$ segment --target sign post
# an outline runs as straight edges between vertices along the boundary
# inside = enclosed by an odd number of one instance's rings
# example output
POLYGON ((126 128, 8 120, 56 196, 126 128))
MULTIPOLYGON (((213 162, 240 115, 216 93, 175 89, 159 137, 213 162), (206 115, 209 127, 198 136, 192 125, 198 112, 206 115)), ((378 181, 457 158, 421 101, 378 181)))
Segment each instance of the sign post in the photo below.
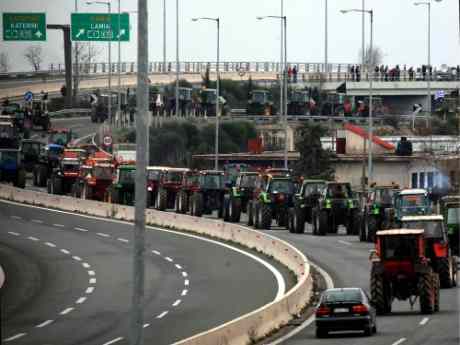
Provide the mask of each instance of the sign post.
POLYGON ((46 13, 3 13, 3 41, 46 41, 46 13))
POLYGON ((129 13, 115 14, 91 13, 71 13, 71 25, 72 41, 129 41, 130 36, 129 23, 129 13))

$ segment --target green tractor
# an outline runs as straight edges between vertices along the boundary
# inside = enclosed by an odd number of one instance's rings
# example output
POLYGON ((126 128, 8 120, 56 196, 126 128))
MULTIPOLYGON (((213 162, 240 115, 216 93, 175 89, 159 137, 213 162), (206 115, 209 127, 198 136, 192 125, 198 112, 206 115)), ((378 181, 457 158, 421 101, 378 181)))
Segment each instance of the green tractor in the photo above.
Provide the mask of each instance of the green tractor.
POLYGON ((241 212, 246 213, 248 209, 249 201, 251 200, 257 184, 257 182, 260 178, 258 172, 249 172, 245 171, 240 173, 237 177, 235 182, 230 189, 228 202, 225 203, 226 212, 225 212, 228 216, 230 222, 239 222, 241 217, 241 212))
POLYGON ((319 235, 325 235, 328 233, 338 233, 338 225, 345 225, 347 235, 353 235, 358 233, 361 221, 361 213, 358 199, 354 196, 349 183, 333 182, 327 182, 324 191, 319 198, 317 206, 313 211, 313 220, 316 224, 314 225, 317 229, 319 235))
POLYGON ((111 203, 116 203, 124 205, 134 205, 135 197, 135 184, 136 166, 133 164, 122 164, 117 167, 116 175, 115 179, 112 184, 109 188, 109 196, 111 203))
POLYGON ((314 221, 314 211, 318 206, 318 202, 321 196, 325 192, 326 184, 326 180, 304 180, 298 192, 294 197, 293 207, 289 213, 289 231, 292 233, 305 233, 305 224, 306 222, 311 224, 313 228, 313 234, 318 235, 318 230, 314 221))
POLYGON ((359 237, 360 241, 375 242, 376 231, 388 228, 389 222, 387 209, 390 209, 394 207, 395 196, 400 191, 394 186, 376 186, 371 189, 366 202, 363 208, 363 213, 362 222, 359 233, 359 237))
POLYGON ((288 98, 288 115, 307 115, 309 111, 309 101, 310 99, 308 91, 296 90, 292 90, 288 98))
POLYGON ((276 111, 272 99, 271 93, 266 90, 254 90, 250 92, 249 97, 247 104, 247 109, 246 111, 247 115, 274 115, 276 111))
POLYGON ((262 188, 256 188, 253 199, 251 202, 248 217, 249 217, 248 224, 252 223, 256 229, 264 229, 269 230, 272 223, 272 219, 276 221, 277 226, 288 228, 288 211, 293 205, 293 198, 296 189, 295 184, 292 178, 288 176, 269 176, 266 180, 262 188))
POLYGON ((425 189, 405 189, 395 194, 394 201, 394 207, 385 209, 386 214, 385 218, 388 222, 385 227, 387 229, 400 227, 401 220, 404 216, 427 215, 432 213, 432 208, 428 193, 425 189))
POLYGON ((459 249, 460 223, 460 196, 446 196, 441 199, 441 211, 444 217, 446 223, 448 236, 451 248, 453 255, 460 256, 459 249))

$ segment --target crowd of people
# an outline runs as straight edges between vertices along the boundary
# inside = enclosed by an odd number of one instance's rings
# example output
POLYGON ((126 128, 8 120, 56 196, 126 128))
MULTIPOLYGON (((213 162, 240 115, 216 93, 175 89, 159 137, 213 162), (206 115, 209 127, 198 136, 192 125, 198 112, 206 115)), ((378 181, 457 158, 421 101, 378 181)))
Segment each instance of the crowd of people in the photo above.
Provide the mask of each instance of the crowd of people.
MULTIPOLYGON (((435 67, 427 65, 423 65, 420 67, 415 68, 412 66, 408 67, 404 64, 402 68, 398 65, 391 67, 383 64, 379 66, 375 66, 374 71, 374 80, 381 81, 412 81, 419 80, 423 81, 430 80, 460 80, 460 64, 455 67, 451 67, 446 70, 439 70, 435 67)), ((359 82, 362 78, 361 65, 349 65, 348 71, 351 80, 359 82)))

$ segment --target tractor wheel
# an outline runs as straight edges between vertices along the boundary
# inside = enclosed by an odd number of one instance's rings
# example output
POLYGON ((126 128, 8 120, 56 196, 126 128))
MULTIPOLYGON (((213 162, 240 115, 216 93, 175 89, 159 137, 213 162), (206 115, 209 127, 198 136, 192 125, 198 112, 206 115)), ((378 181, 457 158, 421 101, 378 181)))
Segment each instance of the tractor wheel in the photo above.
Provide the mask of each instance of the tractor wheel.
POLYGON ((434 285, 434 281, 433 274, 431 268, 428 273, 421 274, 419 280, 418 286, 419 294, 420 309, 422 314, 429 314, 433 313, 434 309, 435 301, 436 289, 434 285))
POLYGON ((257 201, 255 201, 253 205, 254 226, 255 229, 260 229, 261 225, 261 220, 260 203, 257 201))
POLYGON ((377 231, 378 224, 377 223, 377 218, 373 216, 371 216, 368 220, 368 221, 367 242, 371 242, 371 243, 375 242, 375 239, 377 231))
POLYGON ((375 306, 378 315, 382 315, 391 312, 391 299, 385 286, 383 275, 376 273, 374 268, 372 268, 371 273, 370 289, 371 291, 371 298, 375 306))
POLYGON ((438 274, 434 274, 433 277, 434 277, 434 281, 433 284, 436 290, 435 293, 434 312, 439 312, 440 308, 439 309, 440 293, 440 287, 441 289, 440 282, 440 278, 438 274))
POLYGON ((367 215, 364 215, 362 218, 360 225, 359 232, 359 238, 360 242, 364 242, 367 240, 366 231, 366 226, 368 229, 368 225, 366 224, 368 221, 367 215))
POLYGON ((229 205, 230 211, 230 221, 236 223, 240 222, 241 214, 241 199, 239 198, 232 198, 230 201, 229 205))
POLYGON ((194 211, 193 216, 201 217, 203 215, 204 207, 203 197, 201 193, 196 193, 194 196, 193 201, 193 205, 194 211))
POLYGON ((293 217, 293 226, 294 232, 300 234, 305 232, 305 215, 304 211, 300 208, 294 208, 293 217))
POLYGON ((294 216, 294 212, 295 212, 293 208, 289 208, 288 213, 288 230, 290 233, 294 233, 294 222, 293 220, 294 216))
POLYGON ((20 169, 17 171, 17 175, 14 182, 14 186, 20 188, 24 189, 26 184, 26 172, 24 169, 20 169))
MULTIPOLYGON (((92 200, 92 188, 87 185, 85 185, 83 189, 82 195, 82 199, 88 200, 92 200)), ((119 202, 119 200, 116 201, 119 202)))
POLYGON ((38 186, 41 187, 46 187, 47 185, 47 167, 43 165, 40 165, 38 168, 38 178, 37 176, 38 186))
POLYGON ((316 337, 319 338, 324 338, 328 335, 328 331, 321 328, 316 328, 316 337))
POLYGON ((325 236, 329 231, 330 226, 329 221, 329 219, 327 211, 320 211, 319 216, 319 222, 318 235, 323 236, 325 236))
POLYGON ((254 218, 253 205, 252 201, 249 201, 247 205, 248 220, 247 223, 248 226, 253 226, 254 224, 254 218))
POLYGON ((160 189, 158 193, 159 202, 158 203, 158 210, 162 211, 166 210, 167 206, 167 199, 168 193, 166 189, 160 189))
MULTIPOLYGON (((228 198, 227 198, 224 196, 218 206, 218 213, 217 217, 220 219, 224 219, 222 220, 227 221, 229 220, 229 215, 226 211, 225 204, 229 202, 228 198)), ((210 214, 212 214, 212 208, 210 211, 210 214)), ((228 209, 226 210, 228 211, 228 209)))
POLYGON ((53 189, 52 184, 50 179, 48 179, 46 183, 47 193, 49 194, 53 194, 53 189))
POLYGON ((452 278, 453 274, 452 273, 452 260, 448 257, 444 258, 441 258, 437 260, 437 265, 439 277, 441 288, 451 288, 452 286, 453 279, 452 278))
POLYGON ((261 216, 260 221, 260 225, 261 229, 264 229, 269 230, 271 226, 272 220, 272 214, 270 205, 263 203, 259 209, 260 214, 261 216))
POLYGON ((38 186, 38 170, 35 166, 33 169, 33 186, 38 186))
POLYGON ((312 231, 313 235, 318 235, 319 233, 319 221, 318 210, 314 209, 312 209, 312 214, 311 218, 312 218, 311 222, 312 226, 312 231))
POLYGON ((348 235, 356 235, 359 233, 360 219, 358 212, 355 210, 353 211, 352 211, 347 222, 346 229, 347 236, 348 235))
POLYGON ((63 191, 62 186, 63 188, 63 182, 61 178, 57 178, 53 176, 51 179, 51 186, 52 194, 61 195, 63 191))
POLYGON ((154 198, 153 195, 154 195, 152 191, 147 191, 147 195, 146 208, 151 208, 154 202, 154 198))
POLYGON ((188 212, 189 206, 189 200, 186 192, 181 191, 179 194, 179 202, 180 212, 185 214, 186 213, 188 212))

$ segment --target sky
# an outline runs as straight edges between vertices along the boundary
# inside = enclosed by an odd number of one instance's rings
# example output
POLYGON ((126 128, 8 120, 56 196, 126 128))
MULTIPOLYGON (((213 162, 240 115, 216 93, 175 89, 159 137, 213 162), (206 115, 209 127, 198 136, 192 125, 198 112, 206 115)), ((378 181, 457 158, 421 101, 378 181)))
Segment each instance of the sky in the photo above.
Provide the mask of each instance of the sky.
MULTIPOLYGON (((221 61, 280 61, 280 25, 278 20, 256 20, 256 16, 279 15, 281 0, 179 0, 179 43, 180 61, 216 61, 216 34, 215 23, 206 21, 194 22, 190 18, 204 16, 221 18, 221 61)), ((365 0, 367 9, 374 9, 374 44, 383 51, 385 64, 415 66, 427 63, 427 6, 414 6, 413 0, 365 0)), ((284 7, 287 18, 287 45, 289 62, 323 62, 325 47, 325 0, 284 0, 284 7)), ((330 63, 358 63, 361 46, 361 15, 357 13, 341 14, 340 9, 360 8, 363 0, 328 0, 328 54, 330 63)), ((432 4, 431 31, 431 57, 433 65, 447 64, 452 66, 460 63, 459 16, 459 0, 443 0, 439 2, 430 0, 432 4)), ((40 44, 43 48, 45 65, 64 62, 62 33, 49 29, 47 41, 42 43, 0 41, 0 51, 8 54, 12 70, 19 71, 31 70, 23 56, 25 48, 32 44, 40 44)), ((75 0, 0 0, 0 12, 46 12, 48 24, 68 24, 75 5, 75 0)), ((149 61, 161 61, 163 54, 163 0, 149 0, 149 61)), ((174 62, 176 55, 176 0, 166 0, 167 20, 167 59, 174 62)), ((130 14, 132 29, 130 42, 122 43, 122 61, 136 61, 137 14, 130 14)), ((85 0, 77 0, 80 12, 105 12, 107 7, 101 5, 87 5, 85 0)), ((121 0, 121 11, 136 11, 137 0, 121 0)), ((366 42, 370 39, 369 19, 366 17, 366 42)), ((117 11, 118 1, 112 0, 112 8, 117 11)), ((103 61, 107 55, 103 51, 98 60, 103 61)), ((104 51, 107 43, 97 43, 104 51)), ((116 62, 116 44, 112 51, 116 62)))

